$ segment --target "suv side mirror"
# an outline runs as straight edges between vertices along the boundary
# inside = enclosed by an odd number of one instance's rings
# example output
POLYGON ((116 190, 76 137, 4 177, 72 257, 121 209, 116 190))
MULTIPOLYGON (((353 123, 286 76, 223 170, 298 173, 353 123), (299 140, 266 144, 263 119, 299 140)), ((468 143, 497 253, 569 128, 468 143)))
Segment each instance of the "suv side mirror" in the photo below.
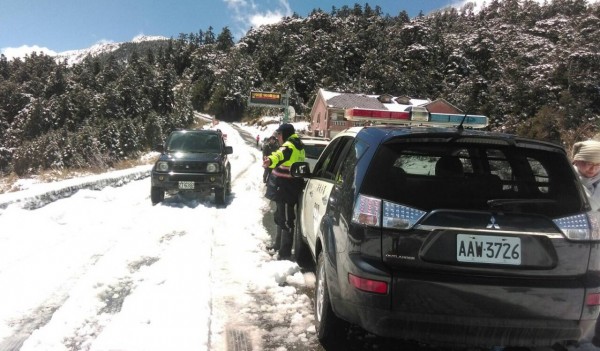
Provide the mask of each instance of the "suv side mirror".
POLYGON ((308 178, 311 176, 310 165, 306 162, 296 162, 291 165, 290 172, 290 174, 295 178, 308 178))
POLYGON ((164 147, 162 143, 161 143, 154 145, 154 151, 157 151, 163 153, 164 149, 164 147))
POLYGON ((233 153, 233 149, 232 146, 225 146, 225 154, 231 154, 233 153))

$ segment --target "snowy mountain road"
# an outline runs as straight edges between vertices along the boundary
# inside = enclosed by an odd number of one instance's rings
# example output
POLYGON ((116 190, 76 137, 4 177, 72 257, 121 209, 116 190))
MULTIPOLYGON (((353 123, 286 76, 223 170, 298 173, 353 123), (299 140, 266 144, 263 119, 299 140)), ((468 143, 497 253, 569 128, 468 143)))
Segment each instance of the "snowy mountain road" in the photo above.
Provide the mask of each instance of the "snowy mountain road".
POLYGON ((317 349, 312 322, 311 301, 306 295, 298 293, 298 287, 311 284, 311 274, 303 274, 294 262, 273 260, 265 248, 271 239, 261 223, 269 203, 262 198, 262 168, 257 163, 261 153, 245 145, 238 133, 230 129, 228 143, 234 147, 232 158, 233 191, 224 208, 216 208, 210 195, 169 197, 160 205, 152 206, 149 197, 149 178, 125 181, 117 187, 107 186, 100 190, 82 188, 66 197, 50 202, 39 199, 38 206, 23 206, 23 201, 9 201, 0 211, 0 281, 5 288, 0 292, 0 350, 227 350, 234 336, 238 350, 244 344, 254 350, 270 350, 301 345, 307 350, 317 349))
MULTIPOLYGON (((0 248, 0 351, 89 351, 110 350, 133 351, 173 350, 242 351, 325 350, 316 339, 313 318, 314 272, 302 272, 295 262, 274 260, 266 249, 272 240, 271 204, 263 196, 261 153, 255 146, 255 139, 222 122, 219 126, 228 136, 227 143, 233 146, 232 163, 232 194, 226 198, 226 206, 215 207, 212 194, 168 196, 163 203, 153 206, 150 200, 150 179, 146 177, 149 167, 67 182, 61 194, 61 184, 39 184, 22 193, 0 194, 0 248), (93 181, 106 184, 102 187, 91 187, 93 181)), ((429 350, 418 345, 374 337, 356 328, 349 328, 347 338, 326 350, 429 350)))

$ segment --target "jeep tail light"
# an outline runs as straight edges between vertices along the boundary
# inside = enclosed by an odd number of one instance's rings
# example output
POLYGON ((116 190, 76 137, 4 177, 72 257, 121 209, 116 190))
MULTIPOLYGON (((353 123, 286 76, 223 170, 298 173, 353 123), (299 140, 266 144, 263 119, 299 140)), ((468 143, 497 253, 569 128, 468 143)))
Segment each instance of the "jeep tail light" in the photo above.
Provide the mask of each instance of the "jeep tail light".
POLYGON ((355 205, 352 219, 354 223, 372 226, 381 226, 385 228, 398 229, 411 229, 426 213, 426 212, 403 205, 387 201, 377 198, 360 194, 355 205))
POLYGON ((368 279, 359 277, 352 274, 348 274, 349 283, 356 288, 360 290, 374 293, 383 294, 387 294, 388 290, 388 286, 387 282, 375 280, 368 279))
POLYGON ((593 211, 586 214, 579 214, 562 218, 554 219, 554 222, 568 239, 572 240, 589 241, 596 241, 600 240, 600 212, 593 211))

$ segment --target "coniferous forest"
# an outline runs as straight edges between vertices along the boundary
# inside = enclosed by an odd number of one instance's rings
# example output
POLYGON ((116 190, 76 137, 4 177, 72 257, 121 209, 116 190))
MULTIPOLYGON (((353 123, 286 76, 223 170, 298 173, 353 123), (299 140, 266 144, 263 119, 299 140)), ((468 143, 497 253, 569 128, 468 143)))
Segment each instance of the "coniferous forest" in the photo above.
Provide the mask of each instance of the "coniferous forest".
POLYGON ((0 177, 12 174, 23 176, 50 169, 77 168, 110 168, 115 162, 137 157, 161 141, 171 130, 191 125, 195 111, 211 114, 224 121, 237 121, 260 116, 265 110, 248 106, 248 96, 251 90, 290 92, 290 103, 300 116, 308 116, 318 89, 435 99, 443 98, 468 113, 488 115, 491 121, 490 129, 559 143, 568 149, 573 142, 594 136, 599 132, 600 106, 600 5, 580 0, 550 0, 543 5, 533 0, 491 0, 483 10, 475 11, 471 4, 459 9, 452 8, 410 19, 407 13, 384 14, 379 7, 359 4, 326 10, 316 9, 306 18, 294 15, 277 24, 249 30, 237 43, 227 26, 216 35, 213 28, 160 41, 122 44, 116 51, 88 57, 75 64, 42 54, 33 53, 21 59, 8 60, 0 55, 0 177))

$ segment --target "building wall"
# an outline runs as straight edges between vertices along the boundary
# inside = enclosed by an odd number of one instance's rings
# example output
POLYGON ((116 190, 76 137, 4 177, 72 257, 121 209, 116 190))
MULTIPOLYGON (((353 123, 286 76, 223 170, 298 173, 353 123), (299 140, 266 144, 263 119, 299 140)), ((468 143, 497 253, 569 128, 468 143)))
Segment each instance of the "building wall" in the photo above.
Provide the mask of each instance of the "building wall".
POLYGON ((315 103, 314 108, 312 111, 311 120, 311 131, 313 136, 320 136, 321 130, 323 134, 327 131, 327 113, 328 115, 327 107, 320 94, 319 94, 315 103))
POLYGON ((329 126, 328 131, 324 133, 324 137, 331 138, 341 131, 345 130, 351 122, 345 120, 345 110, 340 109, 328 108, 328 114, 329 126))
MULTIPOLYGON (((328 107, 326 101, 323 100, 323 95, 317 94, 315 102, 311 111, 310 120, 310 135, 331 138, 340 132, 346 129, 354 126, 361 125, 361 122, 354 122, 346 121, 344 115, 346 110, 338 108, 332 108, 328 107)), ((462 114, 462 111, 442 99, 439 99, 425 105, 430 112, 439 113, 462 114)))

